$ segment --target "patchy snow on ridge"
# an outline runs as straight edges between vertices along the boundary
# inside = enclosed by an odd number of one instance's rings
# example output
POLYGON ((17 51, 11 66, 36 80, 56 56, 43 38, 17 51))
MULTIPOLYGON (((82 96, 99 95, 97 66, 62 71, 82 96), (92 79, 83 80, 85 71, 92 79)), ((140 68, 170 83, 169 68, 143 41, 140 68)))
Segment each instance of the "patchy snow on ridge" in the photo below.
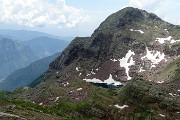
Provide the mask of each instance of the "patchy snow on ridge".
POLYGON ((80 91, 84 88, 78 88, 77 91, 80 91))
POLYGON ((157 83, 162 84, 160 83, 164 83, 164 81, 157 81, 157 83))
POLYGON ((175 40, 173 39, 169 42, 172 43, 180 42, 180 40, 175 40))
POLYGON ((92 68, 91 73, 91 74, 95 74, 95 73, 92 68))
POLYGON ((85 79, 87 78, 83 79, 84 80, 87 82, 98 83, 104 83, 99 79, 94 78, 92 79, 85 79))
POLYGON ((157 41, 162 44, 164 44, 166 40, 167 41, 171 41, 172 37, 173 36, 170 36, 166 38, 156 38, 156 42, 157 41))
POLYGON ((111 84, 116 85, 114 86, 121 85, 121 83, 116 81, 113 79, 111 73, 108 79, 104 81, 104 83, 111 84))
POLYGON ((80 68, 76 67, 76 71, 79 71, 79 69, 80 68))
POLYGON ((147 46, 146 49, 146 55, 142 57, 141 56, 141 60, 143 60, 147 59, 151 61, 152 63, 151 69, 153 66, 154 68, 157 63, 158 65, 160 61, 161 62, 163 60, 165 60, 165 54, 158 51, 153 51, 155 50, 150 51, 147 46))
MULTIPOLYGON (((88 72, 86 76, 95 75, 96 74, 93 69, 92 69, 89 74, 88 72)), ((100 69, 98 68, 95 70, 98 71, 100 69)), ((83 74, 81 73, 80 73, 79 76, 83 74)))
POLYGON ((129 69, 131 68, 128 68, 132 65, 135 65, 135 61, 133 61, 133 57, 132 56, 136 54, 132 51, 130 49, 124 58, 123 56, 122 60, 121 58, 120 61, 120 67, 124 67, 126 69, 126 73, 128 78, 126 79, 130 80, 131 78, 129 75, 129 69))
POLYGON ((130 106, 126 105, 120 106, 117 104, 113 106, 117 107, 115 108, 123 109, 130 106))
POLYGON ((142 34, 145 33, 141 30, 136 30, 130 29, 130 31, 134 31, 139 32, 142 34))
POLYGON ((175 40, 171 37, 173 36, 170 36, 166 38, 156 38, 155 42, 156 41, 157 41, 161 44, 163 44, 167 41, 168 41, 172 44, 178 42, 180 42, 180 40, 175 40))
POLYGON ((169 93, 170 96, 174 97, 173 93, 169 93))
POLYGON ((162 114, 158 114, 162 117, 164 117, 166 116, 162 114))
POLYGON ((106 81, 105 79, 104 82, 101 80, 96 78, 90 79, 85 79, 87 78, 83 79, 83 80, 87 82, 98 83, 104 83, 110 85, 108 84, 112 84, 116 86, 121 85, 123 84, 119 82, 114 80, 112 77, 111 73, 109 77, 106 81))
POLYGON ((59 96, 58 98, 57 96, 54 102, 58 101, 59 100, 59 96))
POLYGON ((120 61, 120 67, 124 67, 125 68, 127 77, 128 77, 127 80, 130 80, 131 78, 129 75, 129 69, 131 68, 128 68, 132 65, 135 65, 135 61, 133 61, 133 57, 132 56, 136 54, 131 50, 129 50, 125 57, 124 57, 121 59, 115 60, 117 59, 109 59, 114 62, 119 61, 120 61))
POLYGON ((70 84, 68 83, 70 82, 67 82, 63 83, 63 85, 64 87, 70 84))
POLYGON ((113 59, 109 59, 114 62, 119 61, 115 59, 115 58, 113 59))
POLYGON ((43 105, 43 103, 39 103, 39 105, 43 105))
POLYGON ((90 76, 92 74, 87 74, 87 76, 90 76))
POLYGON ((100 69, 98 68, 95 70, 98 71, 100 69))
POLYGON ((139 73, 140 72, 147 71, 143 69, 143 67, 140 67, 139 73))

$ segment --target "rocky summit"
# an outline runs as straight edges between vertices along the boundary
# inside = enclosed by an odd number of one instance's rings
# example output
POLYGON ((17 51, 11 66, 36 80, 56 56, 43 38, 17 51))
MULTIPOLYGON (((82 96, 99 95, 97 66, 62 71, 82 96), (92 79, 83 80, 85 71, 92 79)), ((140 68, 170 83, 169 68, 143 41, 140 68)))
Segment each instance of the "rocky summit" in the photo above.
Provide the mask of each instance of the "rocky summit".
MULTIPOLYGON (((45 116, 54 116, 47 118, 52 120, 65 119, 69 119, 96 120, 100 119, 105 120, 176 120, 180 119, 180 83, 179 79, 180 63, 180 26, 177 26, 164 21, 154 14, 135 8, 127 7, 111 15, 103 22, 99 26, 90 37, 79 37, 75 38, 56 60, 51 63, 47 72, 33 82, 30 87, 18 89, 12 93, 9 93, 13 99, 8 102, 9 106, 15 105, 16 107, 10 109, 12 113, 26 118, 47 119, 45 118, 41 118, 42 114, 45 116), (18 112, 22 110, 23 108, 24 112, 18 112), (27 112, 32 115, 26 114, 27 112)), ((3 110, 7 110, 9 108, 3 108, 3 110)))

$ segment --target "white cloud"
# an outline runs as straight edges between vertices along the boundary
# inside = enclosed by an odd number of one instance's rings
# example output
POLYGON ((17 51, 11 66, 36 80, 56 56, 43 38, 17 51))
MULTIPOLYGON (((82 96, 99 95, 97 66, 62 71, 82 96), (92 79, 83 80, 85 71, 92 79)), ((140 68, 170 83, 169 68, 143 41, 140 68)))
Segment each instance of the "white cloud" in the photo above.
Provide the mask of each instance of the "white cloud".
POLYGON ((142 8, 142 9, 147 7, 150 6, 154 5, 157 1, 160 1, 158 0, 130 0, 129 5, 135 7, 142 8))
POLYGON ((167 21, 175 24, 179 24, 180 22, 180 16, 179 16, 177 11, 179 10, 180 5, 180 1, 178 0, 129 0, 128 6, 136 7, 139 8, 147 10, 147 11, 152 12, 156 14, 162 18, 163 19, 167 21))
POLYGON ((78 9, 71 6, 66 5, 65 0, 58 0, 54 3, 49 2, 44 0, 0 0, 0 22, 3 23, 15 24, 29 26, 29 27, 40 26, 52 25, 56 25, 60 27, 64 26, 64 25, 68 27, 76 27, 78 23, 83 22, 87 19, 87 16, 83 15, 83 11, 82 9, 78 9))

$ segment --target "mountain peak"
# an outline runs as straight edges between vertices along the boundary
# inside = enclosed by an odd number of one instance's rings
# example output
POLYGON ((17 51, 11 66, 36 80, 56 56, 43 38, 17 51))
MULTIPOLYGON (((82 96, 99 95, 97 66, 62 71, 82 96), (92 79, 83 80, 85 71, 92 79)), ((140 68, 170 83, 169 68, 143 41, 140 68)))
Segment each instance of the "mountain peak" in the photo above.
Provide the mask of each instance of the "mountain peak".
POLYGON ((130 27, 145 26, 159 26, 159 24, 163 24, 161 26, 165 28, 166 27, 170 25, 170 24, 164 21, 156 15, 152 13, 147 12, 147 11, 136 8, 131 7, 128 7, 124 8, 115 13, 111 14, 106 20, 101 23, 99 27, 98 27, 93 35, 95 34, 96 35, 100 33, 101 32, 109 33, 115 33, 113 32, 120 30, 118 29, 122 29, 126 28, 131 29, 130 27), (98 30, 99 32, 97 32, 98 30))
POLYGON ((110 16, 111 17, 116 17, 116 21, 117 20, 125 22, 125 21, 128 22, 140 22, 144 20, 161 20, 162 22, 162 19, 158 17, 158 16, 153 13, 150 13, 144 10, 136 8, 131 7, 127 7, 125 8, 124 8, 115 13, 110 16))

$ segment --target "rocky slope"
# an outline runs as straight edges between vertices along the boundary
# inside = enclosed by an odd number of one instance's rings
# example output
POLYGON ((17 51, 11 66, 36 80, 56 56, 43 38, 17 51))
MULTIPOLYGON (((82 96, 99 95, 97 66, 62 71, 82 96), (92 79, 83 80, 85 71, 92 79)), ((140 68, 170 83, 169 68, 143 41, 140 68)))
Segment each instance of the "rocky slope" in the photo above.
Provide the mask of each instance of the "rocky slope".
MULTIPOLYGON (((12 100, 8 103, 12 105, 23 106, 30 110, 41 111, 45 114, 55 115, 59 119, 87 119, 120 120, 118 119, 127 120, 157 120, 173 120, 180 119, 180 97, 179 67, 180 31, 180 26, 176 26, 166 22, 154 14, 134 8, 129 7, 121 10, 109 16, 94 32, 91 37, 74 39, 70 44, 55 61, 51 63, 48 71, 39 78, 37 83, 34 88, 23 88, 13 92, 13 96, 17 99, 26 101, 26 103, 12 100)), ((11 109, 12 113, 24 116, 26 115, 17 112, 15 108, 11 109)), ((6 108, 2 110, 8 110, 6 108)))

